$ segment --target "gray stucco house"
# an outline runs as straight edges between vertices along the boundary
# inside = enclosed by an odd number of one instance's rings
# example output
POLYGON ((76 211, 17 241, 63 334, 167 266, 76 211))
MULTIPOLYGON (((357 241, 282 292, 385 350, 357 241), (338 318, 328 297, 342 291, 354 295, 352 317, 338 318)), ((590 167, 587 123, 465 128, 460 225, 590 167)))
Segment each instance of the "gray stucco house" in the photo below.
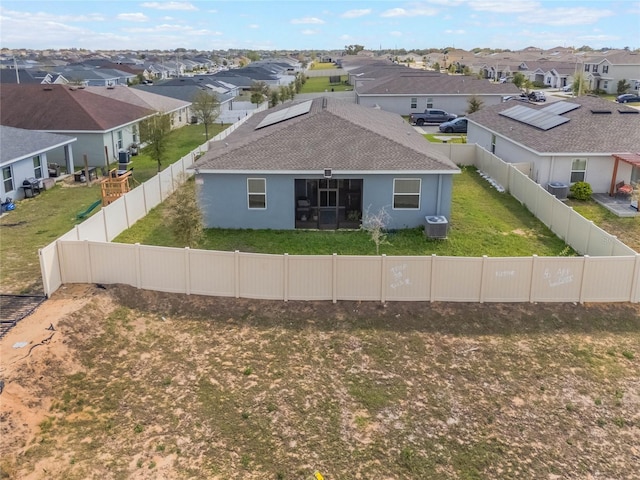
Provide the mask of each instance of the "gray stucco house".
POLYGON ((622 105, 594 96, 583 96, 541 105, 512 101, 484 108, 468 116, 468 142, 478 144, 507 162, 531 164, 531 178, 544 187, 556 182, 570 185, 578 181, 587 181, 595 193, 615 194, 614 187, 619 181, 627 184, 640 182, 640 165, 630 160, 616 161, 615 154, 640 153, 640 111, 630 106, 622 105))
POLYGON ((425 217, 435 215, 449 217, 451 212, 452 178, 461 171, 447 156, 432 149, 427 141, 398 115, 337 100, 323 97, 297 103, 288 103, 253 116, 222 141, 212 143, 209 150, 194 166, 205 226, 209 228, 287 229, 306 228, 358 228, 363 214, 387 210, 391 218, 388 229, 423 226, 425 217))

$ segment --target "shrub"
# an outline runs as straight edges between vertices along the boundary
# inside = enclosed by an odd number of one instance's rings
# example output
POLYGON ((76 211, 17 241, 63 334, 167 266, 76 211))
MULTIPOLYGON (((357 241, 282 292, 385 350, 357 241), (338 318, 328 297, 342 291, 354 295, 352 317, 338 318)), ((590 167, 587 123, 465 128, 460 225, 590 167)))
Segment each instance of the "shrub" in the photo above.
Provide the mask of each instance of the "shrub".
POLYGON ((570 188, 571 193, 574 198, 578 200, 587 200, 591 197, 592 193, 592 188, 588 182, 580 181, 582 182, 577 182, 573 184, 570 188))

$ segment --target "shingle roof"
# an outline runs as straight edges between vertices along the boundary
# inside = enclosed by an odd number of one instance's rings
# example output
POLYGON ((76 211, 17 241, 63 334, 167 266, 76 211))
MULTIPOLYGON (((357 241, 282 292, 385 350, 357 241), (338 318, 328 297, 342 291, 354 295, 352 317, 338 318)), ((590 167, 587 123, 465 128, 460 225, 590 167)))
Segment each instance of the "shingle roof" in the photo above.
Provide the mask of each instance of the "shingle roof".
POLYGON ((208 152, 197 162, 196 167, 204 171, 253 171, 322 171, 325 167, 340 171, 434 171, 456 173, 460 170, 446 155, 432 149, 429 143, 397 114, 383 111, 329 98, 315 98, 312 102, 310 111, 297 117, 256 130, 256 126, 269 114, 290 107, 297 103, 288 103, 255 115, 222 141, 212 143, 208 152))
POLYGON ((125 86, 116 86, 112 88, 102 87, 86 87, 86 91, 103 96, 135 105, 152 110, 165 113, 188 107, 192 103, 161 95, 140 89, 135 89, 125 86))
POLYGON ((0 124, 13 127, 33 130, 56 131, 108 131, 141 119, 154 113, 152 110, 91 93, 85 89, 61 85, 38 85, 6 84, 0 90, 0 124))
MULTIPOLYGON (((570 119, 568 122, 546 131, 537 128, 501 115, 500 112, 514 106, 517 102, 508 102, 486 107, 467 116, 469 120, 540 153, 600 153, 607 154, 640 151, 640 111, 628 106, 618 104, 596 97, 584 96, 565 100, 570 103, 577 103, 581 107, 561 115, 570 119), (610 114, 592 113, 592 111, 610 111, 610 114)), ((547 105, 531 105, 526 106, 538 110, 543 108, 547 105)))
POLYGON ((425 95, 430 94, 453 95, 457 94, 464 95, 482 95, 486 94, 499 95, 508 95, 519 94, 520 90, 514 85, 510 83, 493 83, 489 81, 469 76, 440 74, 436 72, 421 71, 396 73, 370 82, 357 89, 357 95, 412 95, 425 95))
POLYGON ((76 140, 74 137, 43 132, 38 132, 10 127, 4 126, 0 126, 0 143, 2 147, 0 150, 0 164, 5 164, 9 162, 36 155, 49 150, 55 147, 68 144, 76 140))

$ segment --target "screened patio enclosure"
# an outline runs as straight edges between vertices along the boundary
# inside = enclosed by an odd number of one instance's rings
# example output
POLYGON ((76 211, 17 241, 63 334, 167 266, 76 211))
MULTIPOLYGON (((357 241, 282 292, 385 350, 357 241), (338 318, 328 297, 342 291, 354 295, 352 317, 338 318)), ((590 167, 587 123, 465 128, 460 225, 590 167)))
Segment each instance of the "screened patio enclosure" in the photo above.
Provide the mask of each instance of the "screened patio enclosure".
POLYGON ((323 178, 321 179, 295 179, 295 191, 296 213, 295 228, 307 229, 355 229, 359 228, 362 215, 362 201, 363 179, 345 179, 323 178))

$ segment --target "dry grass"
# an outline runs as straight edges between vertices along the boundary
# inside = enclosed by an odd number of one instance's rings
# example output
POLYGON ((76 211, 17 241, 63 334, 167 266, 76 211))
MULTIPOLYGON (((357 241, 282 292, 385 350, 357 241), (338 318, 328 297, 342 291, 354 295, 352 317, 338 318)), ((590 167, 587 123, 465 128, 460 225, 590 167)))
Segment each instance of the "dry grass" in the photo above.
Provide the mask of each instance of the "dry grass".
POLYGON ((89 307, 70 316, 57 327, 70 351, 70 367, 59 364, 39 380, 36 372, 22 371, 24 386, 51 397, 51 408, 31 443, 6 454, 3 468, 9 478, 23 478, 46 467, 50 478, 144 478, 309 479, 317 469, 328 478, 429 478, 450 479, 519 478, 631 478, 637 473, 640 415, 639 379, 640 311, 635 305, 484 305, 478 304, 273 302, 163 294, 120 286, 96 291, 89 307))

